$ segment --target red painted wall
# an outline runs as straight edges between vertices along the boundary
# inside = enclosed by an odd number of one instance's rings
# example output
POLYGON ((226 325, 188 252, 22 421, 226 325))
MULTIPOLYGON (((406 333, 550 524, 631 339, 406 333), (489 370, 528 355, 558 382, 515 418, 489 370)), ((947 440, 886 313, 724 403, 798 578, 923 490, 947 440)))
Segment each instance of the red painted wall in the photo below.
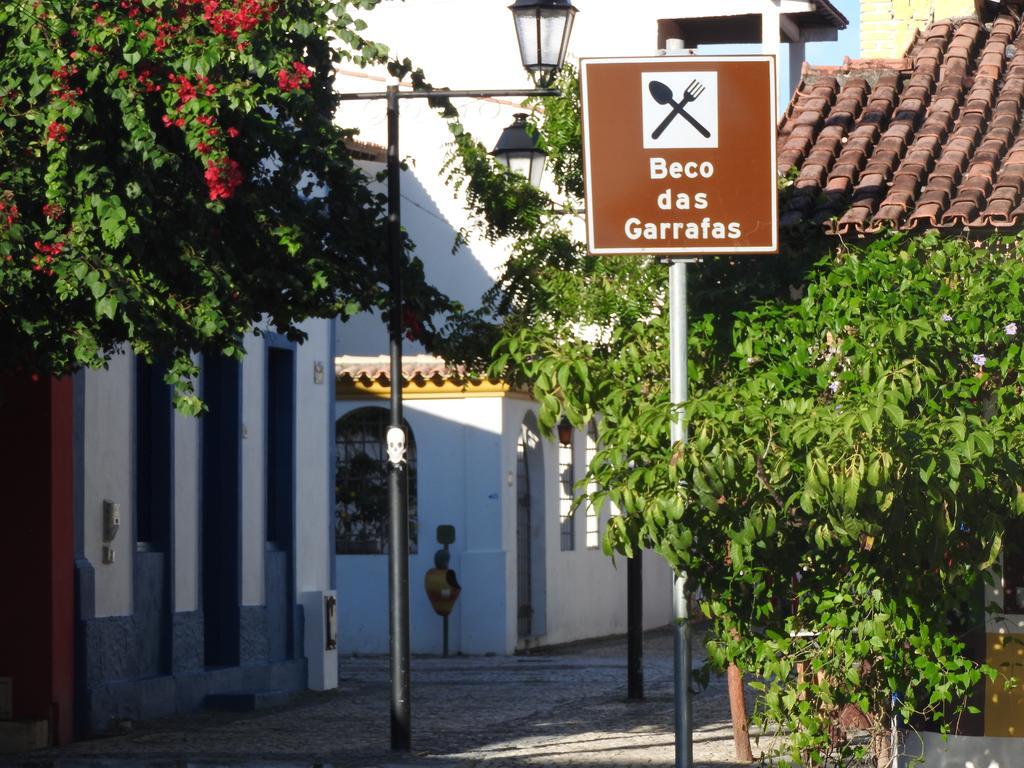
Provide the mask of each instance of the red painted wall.
POLYGON ((51 586, 50 601, 51 653, 50 659, 51 695, 57 709, 53 714, 54 737, 59 745, 70 742, 73 734, 74 666, 74 545, 73 449, 73 385, 70 377, 51 380, 51 445, 51 499, 50 564, 51 586))
POLYGON ((74 632, 73 597, 73 405, 71 380, 32 379, 26 376, 0 376, 0 486, 3 490, 0 503, 0 612, 5 630, 0 631, 0 676, 13 678, 13 714, 16 719, 50 719, 56 741, 69 742, 72 735, 74 632))

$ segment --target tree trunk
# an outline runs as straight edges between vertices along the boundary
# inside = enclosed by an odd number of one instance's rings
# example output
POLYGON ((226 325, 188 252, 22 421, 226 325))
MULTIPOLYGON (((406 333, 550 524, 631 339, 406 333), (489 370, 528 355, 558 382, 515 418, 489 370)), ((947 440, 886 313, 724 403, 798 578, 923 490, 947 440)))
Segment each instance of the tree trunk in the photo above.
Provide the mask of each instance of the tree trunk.
POLYGON ((728 668, 728 687, 736 757, 737 761, 749 763, 754 762, 749 737, 742 673, 735 664, 730 664, 728 668))
POLYGON ((878 732, 874 735, 874 753, 876 757, 876 764, 877 768, 890 768, 893 764, 893 756, 891 738, 891 732, 889 730, 878 732))

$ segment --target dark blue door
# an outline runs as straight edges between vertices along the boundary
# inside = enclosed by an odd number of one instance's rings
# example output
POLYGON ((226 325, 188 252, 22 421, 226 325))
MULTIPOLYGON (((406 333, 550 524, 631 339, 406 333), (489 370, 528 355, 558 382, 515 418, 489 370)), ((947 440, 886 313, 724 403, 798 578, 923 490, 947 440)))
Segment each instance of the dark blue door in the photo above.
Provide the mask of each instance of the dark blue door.
POLYGON ((237 361, 214 355, 205 355, 202 376, 202 396, 209 411, 202 416, 202 588, 205 662, 207 667, 239 665, 240 647, 240 468, 241 392, 240 366, 237 361))
POLYGON ((294 602, 293 547, 295 480, 295 355, 294 349, 271 347, 268 351, 266 512, 266 547, 265 552, 266 596, 270 660, 277 661, 292 658, 294 654, 293 606, 294 602))

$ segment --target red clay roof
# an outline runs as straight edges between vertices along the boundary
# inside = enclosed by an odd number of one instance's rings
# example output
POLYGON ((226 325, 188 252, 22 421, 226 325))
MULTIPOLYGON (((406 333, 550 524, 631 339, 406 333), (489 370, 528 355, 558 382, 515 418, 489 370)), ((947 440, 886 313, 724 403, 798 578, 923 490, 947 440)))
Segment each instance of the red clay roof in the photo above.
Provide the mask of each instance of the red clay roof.
MULTIPOLYGON (((386 385, 390 383, 390 359, 389 355, 369 356, 349 356, 335 357, 335 375, 338 380, 351 380, 376 381, 386 385)), ((431 355, 403 355, 402 377, 404 381, 427 381, 432 379, 461 381, 466 378, 465 366, 451 366, 442 359, 431 355)))
POLYGON ((951 230, 1024 227, 1024 128, 1020 117, 1024 98, 1024 28, 1016 16, 1005 13, 986 26, 976 18, 938 22, 918 34, 904 59, 846 61, 841 67, 805 67, 803 79, 779 127, 778 164, 780 173, 799 168, 793 190, 779 218, 783 226, 810 219, 832 234, 864 236, 888 227, 907 229, 937 228, 951 230))

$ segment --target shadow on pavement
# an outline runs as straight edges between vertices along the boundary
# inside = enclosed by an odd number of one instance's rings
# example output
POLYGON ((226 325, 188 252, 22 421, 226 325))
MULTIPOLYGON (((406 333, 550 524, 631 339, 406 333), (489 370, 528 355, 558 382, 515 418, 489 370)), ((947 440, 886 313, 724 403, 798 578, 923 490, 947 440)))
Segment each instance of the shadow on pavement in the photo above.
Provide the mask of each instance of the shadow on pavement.
MULTIPOLYGON (((674 758, 671 634, 653 632, 645 642, 646 701, 626 701, 624 643, 620 638, 528 656, 498 657, 415 658, 412 663, 413 754, 406 756, 389 751, 390 696, 386 658, 342 658, 337 691, 298 693, 287 706, 251 713, 203 712, 139 724, 129 733, 79 742, 63 748, 0 758, 0 765, 33 768, 94 768, 256 766, 271 768, 384 768, 395 766, 526 768, 530 766, 673 766, 674 758)), ((725 679, 713 679, 707 691, 694 697, 694 766, 735 767, 725 679)))

